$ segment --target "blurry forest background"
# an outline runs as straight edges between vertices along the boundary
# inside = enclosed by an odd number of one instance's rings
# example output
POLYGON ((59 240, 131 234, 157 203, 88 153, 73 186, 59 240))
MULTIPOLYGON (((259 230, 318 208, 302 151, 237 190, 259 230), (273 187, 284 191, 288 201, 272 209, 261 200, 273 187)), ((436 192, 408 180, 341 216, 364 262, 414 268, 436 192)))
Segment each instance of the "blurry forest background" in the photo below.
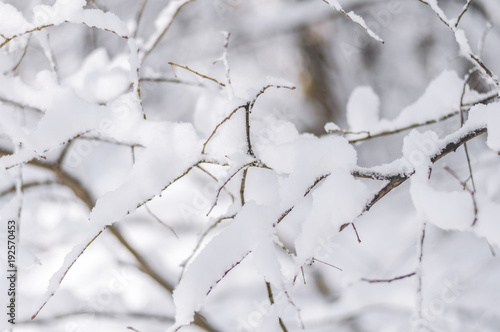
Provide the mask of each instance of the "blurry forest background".
MULTIPOLYGON (((371 38, 363 28, 321 0, 194 0, 180 7, 169 27, 142 61, 138 72, 141 105, 148 122, 192 123, 203 143, 231 110, 220 88, 225 85, 227 95, 251 99, 267 83, 283 86, 289 81, 296 89, 267 89, 252 108, 254 150, 292 131, 324 136, 358 138, 364 135, 326 133, 325 124, 331 122, 345 131, 356 131, 355 120, 349 120, 345 109, 357 106, 378 109, 380 118, 393 119, 422 96, 431 82, 447 70, 468 81, 470 96, 498 96, 491 81, 460 54, 456 39, 428 4, 415 0, 342 0, 342 7, 363 17, 367 25, 384 40, 384 45, 371 38)), ((33 321, 29 318, 39 310, 51 277, 63 264, 63 258, 88 236, 89 213, 98 198, 120 186, 143 149, 138 143, 109 139, 88 130, 52 146, 42 157, 28 158, 19 166, 1 170, 0 189, 3 228, 19 206, 18 283, 16 331, 126 331, 128 327, 143 332, 164 331, 174 324, 176 307, 171 296, 192 253, 229 227, 237 206, 246 203, 240 194, 246 176, 247 201, 269 201, 272 182, 258 162, 230 177, 235 168, 220 165, 225 144, 229 146, 228 158, 244 165, 248 159, 235 160, 233 141, 245 127, 221 131, 214 139, 220 159, 193 168, 179 180, 99 235, 70 269, 59 288, 33 321), (217 196, 218 205, 210 211, 217 196)), ((415 209, 408 181, 393 190, 356 221, 356 233, 351 226, 320 243, 318 256, 285 280, 285 292, 260 273, 262 262, 249 256, 228 272, 210 293, 191 324, 179 331, 312 331, 317 332, 500 331, 500 270, 497 245, 472 232, 423 223, 415 209)), ((88 0, 83 8, 113 13, 128 26, 128 40, 91 24, 61 23, 13 38, 0 49, 0 67, 3 77, 19 79, 35 90, 45 91, 41 71, 52 74, 51 86, 67 87, 88 104, 107 105, 135 88, 129 62, 129 41, 135 38, 141 51, 162 25, 156 18, 170 2, 155 0, 88 0)), ((481 135, 468 143, 469 164, 463 145, 434 165, 431 181, 436 189, 463 193, 468 205, 470 192, 476 191, 477 209, 500 223, 500 157, 486 145, 486 135, 481 135), (470 168, 474 175, 474 190, 470 178, 470 168)), ((496 0, 439 0, 439 5, 449 18, 459 16, 468 5, 459 26, 466 34, 471 47, 493 73, 500 73, 500 3, 496 0)), ((2 78, 0 85, 0 155, 9 156, 23 148, 15 131, 31 132, 43 115, 43 95, 33 96, 31 105, 12 97, 7 87, 15 82, 2 78)), ((367 168, 392 162, 402 156, 403 141, 409 130, 351 144, 357 152, 357 166, 367 168)), ((282 263, 295 254, 295 239, 310 203, 306 204, 279 223, 276 235, 286 249, 277 248, 282 263)), ((28 22, 43 22, 44 11, 32 12, 37 5, 54 6, 54 0, 4 0, 0 9, 0 29, 16 18, 6 4, 14 6, 28 22)), ((459 114, 417 130, 434 130, 441 139, 461 127, 459 114)), ((435 206, 439 215, 455 210, 460 218, 461 200, 451 200, 435 206)), ((379 183, 363 179, 372 194, 381 188, 379 183)), ((184 150, 183 140, 164 142, 184 150)), ((227 122, 244 122, 244 111, 227 122)), ((440 84, 436 93, 446 95, 447 84, 440 84)), ((0 291, 7 302, 4 279, 0 291)), ((233 250, 229 243, 221 257, 233 250)), ((333 153, 326 147, 319 155, 333 153)))

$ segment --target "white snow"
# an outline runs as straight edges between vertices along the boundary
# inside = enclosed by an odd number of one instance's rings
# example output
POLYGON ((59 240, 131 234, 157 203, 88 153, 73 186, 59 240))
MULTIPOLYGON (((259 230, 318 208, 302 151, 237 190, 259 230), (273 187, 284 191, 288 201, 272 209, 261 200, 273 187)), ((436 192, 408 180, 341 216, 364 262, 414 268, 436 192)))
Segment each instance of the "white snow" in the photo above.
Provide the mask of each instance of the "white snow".
POLYGON ((336 124, 333 122, 329 122, 325 124, 324 128, 326 132, 332 132, 340 130, 340 127, 336 124))
POLYGON ((378 105, 378 97, 367 89, 355 90, 350 99, 351 107, 348 103, 348 121, 354 122, 356 131, 370 131, 371 136, 372 135, 386 131, 390 131, 416 124, 421 124, 433 120, 437 120, 452 113, 458 111, 461 96, 463 88, 463 80, 453 71, 444 71, 433 80, 432 80, 421 97, 414 103, 404 108, 394 120, 382 119, 375 123, 377 113, 375 105, 378 105))
POLYGON ((98 103, 104 103, 114 99, 129 88, 131 81, 129 80, 128 73, 131 72, 127 59, 127 55, 123 54, 118 55, 113 61, 110 60, 106 50, 103 48, 98 48, 88 55, 83 62, 79 70, 65 79, 64 83, 72 87, 79 96, 89 102, 98 103))
POLYGON ((341 225, 352 222, 362 212, 370 197, 370 194, 365 185, 351 175, 350 172, 344 169, 340 169, 332 172, 312 193, 313 200, 312 207, 306 219, 302 225, 302 230, 295 241, 295 245, 297 253, 296 262, 296 267, 299 268, 309 260, 314 257, 321 259, 318 254, 322 247, 320 245, 321 241, 326 242, 326 239, 331 239, 333 235, 337 234, 341 225))
POLYGON ((466 191, 440 191, 436 190, 424 179, 415 175, 411 181, 411 187, 410 191, 413 203, 420 217, 424 220, 444 230, 456 230, 463 231, 471 227, 474 220, 473 202, 470 194, 466 191))
POLYGON ((174 291, 173 296, 176 308, 175 323, 168 331, 175 331, 178 327, 189 324, 193 319, 194 312, 200 309, 207 295, 223 276, 249 254, 255 248, 269 240, 273 231, 272 224, 276 218, 270 209, 251 202, 244 206, 230 225, 220 234, 213 239, 186 269, 182 279, 174 291))
POLYGON ((5 2, 0 2, 0 35, 1 35, 7 38, 10 38, 21 33, 32 29, 32 25, 27 22, 22 13, 18 11, 15 7, 9 4, 3 3, 5 2))
POLYGON ((263 162, 282 176, 280 183, 281 207, 285 210, 296 203, 298 200, 302 199, 307 189, 321 176, 329 173, 336 169, 349 169, 353 168, 356 162, 356 152, 347 142, 343 137, 329 136, 324 136, 320 138, 309 135, 302 135, 297 138, 288 142, 277 145, 269 144, 260 154, 263 162))
POLYGON ((100 29, 114 32, 121 37, 129 37, 129 32, 126 23, 122 21, 119 17, 114 14, 110 12, 104 12, 100 10, 96 9, 88 9, 83 11, 83 17, 82 22, 90 27, 95 27, 100 29))
POLYGON ((378 96, 371 87, 365 86, 355 88, 350 96, 346 106, 347 118, 347 122, 351 132, 365 131, 369 131, 373 128, 376 128, 379 121, 379 115, 380 101, 378 96))
POLYGON ((38 5, 33 8, 34 18, 34 22, 36 26, 54 25, 58 25, 67 21, 75 23, 81 23, 83 18, 83 6, 85 6, 86 2, 85 0, 76 0, 72 1, 62 0, 57 0, 55 4, 51 6, 47 5, 38 5))
POLYGON ((325 0, 332 8, 343 14, 363 28, 369 35, 372 38, 377 41, 381 43, 385 43, 384 42, 374 31, 370 29, 362 17, 356 14, 352 11, 348 12, 349 13, 345 12, 340 4, 337 0, 325 0))
POLYGON ((193 0, 170 0, 168 4, 158 15, 154 22, 156 30, 150 36, 146 42, 143 48, 145 50, 150 50, 157 41, 162 35, 166 29, 170 26, 178 10, 183 6, 192 1, 193 0))

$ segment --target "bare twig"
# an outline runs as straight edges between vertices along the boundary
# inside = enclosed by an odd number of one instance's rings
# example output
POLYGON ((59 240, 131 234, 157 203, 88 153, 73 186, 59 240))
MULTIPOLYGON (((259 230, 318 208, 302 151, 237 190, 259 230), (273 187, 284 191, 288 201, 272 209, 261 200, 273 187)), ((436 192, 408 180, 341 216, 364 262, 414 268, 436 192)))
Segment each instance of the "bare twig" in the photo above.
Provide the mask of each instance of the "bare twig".
POLYGON ((418 267, 415 273, 417 277, 417 298, 418 296, 417 303, 417 309, 416 307, 417 315, 417 319, 421 321, 422 315, 423 296, 422 285, 422 270, 423 250, 424 242, 426 231, 426 222, 422 222, 422 230, 420 238, 420 241, 418 245, 418 267))
POLYGON ((213 137, 217 131, 220 126, 231 118, 239 109, 244 108, 245 108, 245 105, 241 105, 236 108, 216 126, 211 134, 208 138, 204 143, 203 145, 202 154, 205 154, 205 150, 207 145, 209 142, 213 137))
POLYGON ((215 200, 213 204, 206 215, 208 216, 216 206, 218 204, 218 200, 221 192, 226 185, 230 182, 232 178, 242 170, 251 166, 257 166, 259 162, 253 161, 248 163, 247 163, 238 168, 234 173, 229 176, 218 190, 216 196, 215 200))
POLYGON ((240 189, 240 194, 241 206, 244 206, 245 204, 245 198, 244 194, 245 188, 246 179, 248 171, 248 168, 245 168, 243 172, 240 189))
POLYGON ((12 73, 16 72, 20 65, 23 60, 24 59, 27 52, 27 50, 31 40, 31 35, 29 35, 25 46, 22 54, 20 58, 16 64, 11 70, 12 73))
POLYGON ((148 0, 143 0, 135 19, 135 25, 136 23, 135 29, 133 32, 132 36, 134 39, 137 35, 139 27, 142 17, 147 1, 148 0))
POLYGON ((359 243, 361 243, 361 240, 359 236, 358 232, 354 223, 353 221, 351 224, 353 228, 353 229, 355 232, 358 242, 359 243))
MULTIPOLYGON (((271 305, 271 307, 275 303, 273 294, 272 290, 271 285, 268 281, 265 282, 269 300, 271 305)), ((283 332, 288 332, 288 331, 281 317, 278 316, 279 324, 283 332)))
POLYGON ((473 0, 467 0, 467 2, 464 6, 461 13, 460 14, 457 19, 456 24, 455 22, 455 27, 458 27, 460 21, 463 16, 467 11, 468 10, 470 5, 472 1, 473 0))
MULTIPOLYGON (((47 186, 58 184, 61 184, 57 181, 49 180, 45 181, 40 181, 26 182, 22 184, 22 189, 23 191, 27 189, 32 188, 47 186)), ((16 189, 15 185, 11 186, 11 187, 0 192, 0 197, 2 197, 9 194, 15 193, 16 189)))
POLYGON ((250 150, 253 156, 253 152, 251 149, 251 143, 249 143, 250 126, 249 124, 250 122, 249 115, 258 98, 269 88, 273 87, 276 88, 286 88, 292 90, 296 87, 273 85, 266 85, 250 100, 246 103, 237 107, 226 117, 218 124, 203 145, 202 154, 205 154, 206 147, 209 142, 213 137, 221 125, 227 121, 240 109, 244 108, 246 112, 247 134, 247 144, 249 148, 250 146, 249 152, 250 150))
POLYGON ((342 14, 358 25, 364 30, 367 32, 370 37, 384 45, 384 41, 373 31, 369 28, 361 17, 357 15, 353 12, 352 11, 348 13, 344 10, 336 0, 323 0, 323 1, 342 14))
POLYGON ((138 330, 130 326, 129 326, 126 328, 135 332, 142 332, 138 330))
POLYGON ((16 322, 16 324, 23 325, 44 325, 49 324, 57 320, 69 319, 73 319, 79 316, 91 316, 99 318, 124 319, 123 318, 145 319, 166 322, 173 322, 174 318, 169 316, 159 315, 149 313, 135 312, 121 312, 99 311, 76 311, 74 312, 64 313, 44 318, 40 318, 35 320, 28 320, 16 322))
POLYGON ((214 78, 207 76, 196 71, 186 66, 180 65, 172 62, 168 62, 168 64, 172 66, 176 66, 180 68, 184 69, 202 78, 209 80, 218 84, 222 87, 225 87, 225 84, 220 82, 214 78))
POLYGON ((339 270, 342 271, 342 269, 338 267, 323 261, 313 257, 312 260, 312 262, 316 261, 324 264, 339 270))
MULTIPOLYGON (((463 105, 463 99, 465 94, 466 88, 470 81, 472 77, 473 73, 477 72, 477 70, 474 70, 469 73, 468 74, 463 86, 463 89, 460 101, 460 110, 461 126, 462 128, 464 124, 463 105)), ((468 150, 467 143, 464 143, 464 148, 468 166, 470 175, 470 177, 474 192, 476 191, 475 186, 475 185, 470 158, 468 150)))
POLYGON ((20 33, 11 37, 6 37, 2 35, 1 38, 2 36, 5 40, 0 44, 0 49, 14 39, 24 35, 29 34, 36 31, 40 31, 46 28, 54 26, 54 24, 48 24, 50 25, 45 25, 28 30, 20 33))
POLYGON ((157 77, 144 77, 139 79, 139 82, 146 82, 167 83, 174 83, 188 85, 198 87, 206 87, 200 82, 192 82, 179 79, 175 78, 157 77))
POLYGON ((254 158, 256 158, 252 148, 250 130, 250 107, 247 105, 245 108, 245 124, 246 130, 247 150, 247 154, 253 157, 254 158))
POLYGON ((393 130, 380 132, 375 134, 371 134, 370 132, 360 132, 368 135, 365 137, 352 139, 348 141, 351 143, 355 143, 367 140, 374 138, 385 136, 396 134, 401 132, 428 125, 444 121, 460 113, 457 111, 455 111, 435 120, 430 120, 420 123, 414 124, 393 130))
POLYGON ((491 31, 491 30, 493 26, 490 22, 487 22, 486 26, 483 32, 480 40, 478 44, 478 54, 481 58, 484 50, 484 47, 487 35, 488 35, 489 31, 491 31))
POLYGON ((185 259, 183 263, 179 266, 183 267, 183 272, 182 270, 181 276, 183 275, 184 269, 201 246, 201 245, 203 241, 210 232, 211 231, 219 224, 224 220, 230 219, 234 219, 236 215, 232 215, 230 216, 226 216, 218 218, 214 223, 207 228, 199 238, 195 247, 189 257, 185 259))
POLYGON ((389 279, 369 279, 363 278, 360 280, 370 283, 392 283, 390 282, 401 280, 410 277, 414 276, 416 273, 417 272, 413 272, 405 275, 400 276, 389 279))
POLYGON ((146 210, 153 218, 154 219, 162 225, 164 226, 172 232, 176 237, 177 238, 179 238, 177 234, 173 228, 164 222, 155 214, 151 211, 147 204, 144 204, 144 206, 146 210))
MULTIPOLYGON (((203 167, 199 164, 195 166, 201 171, 206 174, 216 182, 217 182, 220 180, 210 172, 203 167)), ((234 196, 227 188, 224 188, 225 192, 230 196, 233 202, 234 202, 235 197, 234 196)))
POLYGON ((13 106, 14 106, 25 109, 30 109, 35 111, 39 113, 44 113, 44 111, 36 107, 25 105, 22 104, 15 101, 10 100, 2 97, 0 97, 0 102, 12 105, 13 106))
MULTIPOLYGON (((478 68, 482 70, 483 73, 490 77, 497 86, 499 85, 498 78, 493 73, 482 61, 478 56, 471 51, 469 46, 467 51, 463 50, 465 54, 467 59, 478 68)), ((432 6, 428 1, 421 0, 417 0, 422 3, 428 5, 436 14, 442 22, 456 34, 458 30, 457 26, 459 20, 456 21, 458 22, 454 25, 448 20, 442 11, 438 6, 437 2, 434 2, 432 6)), ((468 0, 467 4, 459 18, 460 19, 467 10, 470 4, 471 0, 468 0)), ((459 43, 459 45, 462 50, 462 47, 459 43)))
MULTIPOLYGON (((156 39, 150 47, 150 48, 146 50, 142 56, 141 61, 141 63, 145 61, 145 60, 154 49, 155 49, 162 39, 171 26, 182 8, 186 5, 195 0, 186 0, 188 1, 184 1, 181 5, 176 8, 170 20, 164 28, 162 32, 158 35, 156 39)), ((170 1, 168 5, 172 5, 175 6, 174 2, 170 3, 170 1)))
POLYGON ((473 227, 476 223, 478 218, 478 211, 477 202, 475 196, 475 188, 474 190, 470 190, 465 182, 461 180, 460 179, 456 173, 447 166, 443 168, 452 176, 462 185, 463 189, 467 191, 470 195, 472 200, 474 213, 474 218, 472 224, 473 227))

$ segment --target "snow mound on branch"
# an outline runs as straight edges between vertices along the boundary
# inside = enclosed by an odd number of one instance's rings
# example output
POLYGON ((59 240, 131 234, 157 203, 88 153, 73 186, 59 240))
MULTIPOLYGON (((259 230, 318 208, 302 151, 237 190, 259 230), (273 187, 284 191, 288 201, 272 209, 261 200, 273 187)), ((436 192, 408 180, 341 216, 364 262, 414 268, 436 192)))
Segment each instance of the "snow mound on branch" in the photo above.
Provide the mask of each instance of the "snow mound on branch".
POLYGON ((74 0, 70 1, 66 0, 57 0, 53 6, 45 5, 38 5, 35 7, 33 9, 35 24, 38 26, 51 25, 58 25, 66 21, 77 23, 81 23, 83 18, 83 8, 87 2, 84 0, 74 0))
POLYGON ((369 131, 371 135, 387 131, 391 131, 417 124, 422 124, 426 122, 438 120, 459 110, 464 81, 453 71, 444 71, 430 83, 421 97, 414 103, 404 108, 398 116, 392 120, 384 119, 378 120, 378 107, 379 103, 378 96, 368 87, 363 87, 355 89, 350 98, 347 107, 347 119, 352 131, 369 131))
POLYGON ((444 71, 430 83, 422 96, 414 103, 404 109, 397 118, 391 121, 385 120, 381 120, 379 130, 390 130, 424 122, 431 120, 437 120, 444 116, 458 110, 464 82, 454 71, 444 71))
POLYGON ((21 12, 20 12, 12 5, 0 2, 0 33, 3 37, 10 38, 32 28, 32 26, 25 19, 21 12))
POLYGON ((302 199, 307 189, 320 177, 331 172, 336 169, 351 169, 356 165, 357 155, 355 149, 349 144, 345 138, 333 136, 324 136, 320 138, 310 135, 305 134, 299 136, 293 140, 282 144, 269 144, 266 148, 262 149, 261 158, 264 163, 281 175, 280 186, 281 208, 286 209, 295 204, 298 200, 302 199))
POLYGON ((321 243, 328 242, 332 234, 338 233, 341 225, 352 222, 362 212, 368 201, 370 194, 367 188, 361 181, 357 180, 346 169, 340 169, 332 172, 312 193, 312 207, 305 221, 302 226, 302 230, 295 242, 297 255, 296 260, 296 267, 299 268, 313 257, 321 259, 318 255, 321 248, 321 243))
POLYGON ((86 0, 57 0, 55 4, 51 6, 47 5, 38 5, 33 8, 34 18, 34 24, 38 27, 52 25, 56 26, 65 22, 78 23, 83 23, 90 27, 95 27, 104 30, 113 32, 122 37, 127 37, 129 33, 127 26, 118 16, 110 12, 104 12, 98 9, 82 9, 86 4, 86 0))
POLYGON ((480 104, 476 105, 470 110, 469 114, 469 118, 466 124, 470 122, 478 126, 482 126, 487 127, 488 131, 487 136, 487 146, 494 151, 500 152, 500 102, 496 102, 486 105, 480 104))
POLYGON ((126 54, 122 54, 118 56, 111 62, 105 48, 98 48, 86 57, 78 71, 66 79, 65 83, 71 86, 80 97, 90 102, 97 103, 107 102, 115 98, 125 91, 130 85, 130 83, 127 72, 131 68, 126 54))
POLYGON ((111 224, 133 211, 139 206, 157 195, 176 178, 197 162, 200 149, 200 142, 191 124, 167 123, 150 123, 143 121, 135 124, 135 131, 137 136, 146 137, 143 141, 146 145, 146 149, 138 158, 124 182, 115 190, 100 197, 90 215, 90 221, 104 226, 111 224))
MULTIPOLYGON (((251 201, 243 207, 234 220, 224 231, 213 239, 186 269, 183 277, 173 293, 173 297, 176 308, 175 323, 168 331, 175 331, 178 327, 186 325, 193 321, 194 313, 200 309, 207 295, 216 284, 253 250, 263 243, 269 243, 274 231, 272 225, 277 217, 270 207, 259 206, 251 201)), ((270 270, 276 271, 276 267, 269 267, 270 270)), ((258 256, 262 257, 263 254, 259 252, 258 256)), ((271 245, 264 246, 272 249, 271 245)))
POLYGON ((444 230, 457 230, 461 231, 465 230, 471 226, 475 218, 474 214, 473 203, 471 196, 467 191, 440 191, 433 189, 428 182, 415 180, 412 179, 410 191, 413 203, 421 219, 431 223, 444 230))

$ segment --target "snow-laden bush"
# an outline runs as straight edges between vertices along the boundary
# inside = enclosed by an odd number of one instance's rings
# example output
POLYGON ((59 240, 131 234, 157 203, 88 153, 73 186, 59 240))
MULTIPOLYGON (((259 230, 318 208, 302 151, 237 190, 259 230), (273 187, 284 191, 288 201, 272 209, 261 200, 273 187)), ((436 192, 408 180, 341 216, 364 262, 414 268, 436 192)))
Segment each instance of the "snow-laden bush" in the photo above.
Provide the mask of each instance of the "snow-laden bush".
POLYGON ((458 2, 429 0, 392 2, 282 1, 174 0, 159 2, 59 0, 55 1, 0 2, 0 154, 2 247, 9 245, 8 223, 16 222, 15 259, 3 253, 0 297, 5 309, 11 302, 9 270, 17 268, 15 317, 4 315, 1 328, 23 331, 180 331, 498 331, 500 324, 497 252, 500 244, 500 112, 498 70, 500 7, 495 0, 458 2))

